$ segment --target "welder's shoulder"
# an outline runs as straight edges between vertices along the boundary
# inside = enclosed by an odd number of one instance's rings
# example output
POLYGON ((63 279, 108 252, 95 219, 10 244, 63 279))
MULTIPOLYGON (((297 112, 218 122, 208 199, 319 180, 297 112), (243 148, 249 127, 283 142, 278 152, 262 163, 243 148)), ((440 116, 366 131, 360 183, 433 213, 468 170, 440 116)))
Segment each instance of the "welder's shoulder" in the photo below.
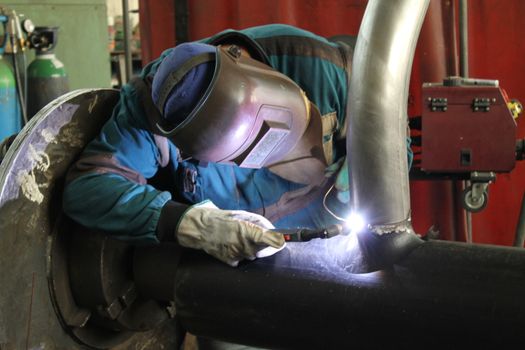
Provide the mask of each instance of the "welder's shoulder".
POLYGON ((145 65, 140 74, 140 76, 143 80, 146 76, 153 76, 156 72, 158 68, 158 67, 162 61, 173 49, 174 48, 168 48, 162 52, 160 56, 152 61, 145 65))
POLYGON ((84 151, 84 156, 94 156, 98 154, 111 154, 119 159, 120 163, 126 163, 121 159, 138 159, 143 154, 156 153, 155 141, 153 136, 149 130, 147 121, 139 101, 136 99, 135 92, 131 86, 125 85, 121 90, 119 100, 113 109, 111 115, 101 129, 98 135, 89 143, 84 151))
POLYGON ((310 44, 319 45, 329 45, 336 46, 328 41, 322 37, 306 30, 286 24, 268 24, 239 30, 227 29, 207 38, 200 40, 203 42, 215 45, 230 41, 234 39, 240 40, 241 43, 247 40, 265 50, 267 45, 272 45, 276 41, 280 44, 296 44, 303 40, 310 44))
POLYGON ((131 84, 126 84, 121 88, 119 101, 115 107, 112 114, 111 119, 123 128, 133 128, 148 131, 150 130, 148 119, 141 99, 142 98, 136 88, 131 84))
POLYGON ((150 131, 149 123, 142 100, 146 98, 151 98, 150 92, 146 93, 144 89, 139 91, 141 86, 134 84, 134 80, 145 80, 152 79, 163 59, 174 49, 170 48, 163 52, 160 56, 146 65, 142 70, 139 76, 135 78, 127 84, 123 85, 120 91, 120 97, 119 101, 113 110, 112 116, 110 122, 118 123, 122 124, 122 127, 136 128, 141 129, 146 131, 150 131))
POLYGON ((255 39, 283 36, 291 36, 304 37, 322 41, 325 41, 325 39, 309 31, 293 26, 285 24, 268 24, 249 28, 239 31, 255 39))
POLYGON ((251 27, 239 30, 231 29, 226 29, 211 36, 200 40, 201 42, 213 44, 220 43, 222 38, 230 36, 234 34, 239 34, 244 35, 252 39, 256 39, 268 37, 290 35, 318 37, 312 33, 294 26, 283 24, 268 24, 264 25, 251 27))

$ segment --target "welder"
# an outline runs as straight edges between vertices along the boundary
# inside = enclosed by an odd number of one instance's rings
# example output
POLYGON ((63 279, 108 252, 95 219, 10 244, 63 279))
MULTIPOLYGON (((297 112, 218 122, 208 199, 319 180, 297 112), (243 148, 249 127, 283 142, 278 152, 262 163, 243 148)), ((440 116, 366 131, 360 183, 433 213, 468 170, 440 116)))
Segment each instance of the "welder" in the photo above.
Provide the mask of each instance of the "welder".
POLYGON ((184 43, 166 51, 156 60, 146 66, 140 75, 122 88, 120 100, 98 137, 89 144, 68 175, 64 196, 64 211, 83 226, 106 231, 118 238, 139 243, 174 241, 184 247, 201 249, 233 267, 243 260, 270 255, 283 248, 289 232, 282 235, 279 229, 318 229, 323 233, 325 228, 342 222, 348 213, 349 196, 345 144, 346 107, 352 48, 341 42, 334 43, 314 34, 291 26, 274 24, 239 31, 227 30, 200 42, 184 43))
POLYGON ((67 176, 63 204, 65 212, 77 222, 89 228, 102 230, 118 238, 142 244, 170 241, 189 248, 200 249, 233 267, 245 259, 251 260, 273 254, 285 246, 285 240, 300 240, 331 237, 349 213, 348 173, 346 159, 346 110, 352 48, 341 42, 331 42, 319 36, 291 26, 274 24, 239 31, 227 30, 199 42, 185 43, 167 50, 156 60, 147 65, 140 75, 122 88, 119 102, 97 138, 90 142, 67 176))

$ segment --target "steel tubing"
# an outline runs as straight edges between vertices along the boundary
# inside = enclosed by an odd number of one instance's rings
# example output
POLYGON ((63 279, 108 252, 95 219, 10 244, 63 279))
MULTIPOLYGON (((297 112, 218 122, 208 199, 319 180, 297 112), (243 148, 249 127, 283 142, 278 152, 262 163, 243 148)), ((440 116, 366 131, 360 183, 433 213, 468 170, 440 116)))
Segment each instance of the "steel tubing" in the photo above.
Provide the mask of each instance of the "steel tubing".
POLYGON ((525 249, 464 244, 441 241, 429 241, 417 247, 403 261, 387 270, 361 274, 347 272, 345 262, 332 260, 327 256, 314 263, 313 259, 321 256, 316 245, 289 244, 285 250, 273 257, 250 262, 235 268, 229 267, 200 252, 186 252, 178 267, 175 279, 174 296, 177 313, 183 327, 195 335, 255 346, 284 349, 346 349, 352 347, 378 348, 385 347, 404 348, 472 345, 498 346, 521 343, 525 320, 525 249))
POLYGON ((359 211, 371 225, 390 225, 407 221, 410 216, 410 207, 407 156, 405 140, 407 135, 407 113, 408 85, 415 48, 421 26, 430 0, 373 0, 368 3, 360 29, 353 58, 353 66, 349 92, 348 114, 350 119, 347 137, 347 149, 353 209, 359 211))
POLYGON ((468 38, 468 5, 467 0, 459 0, 459 14, 460 50, 460 75, 465 78, 469 78, 469 61, 468 38))

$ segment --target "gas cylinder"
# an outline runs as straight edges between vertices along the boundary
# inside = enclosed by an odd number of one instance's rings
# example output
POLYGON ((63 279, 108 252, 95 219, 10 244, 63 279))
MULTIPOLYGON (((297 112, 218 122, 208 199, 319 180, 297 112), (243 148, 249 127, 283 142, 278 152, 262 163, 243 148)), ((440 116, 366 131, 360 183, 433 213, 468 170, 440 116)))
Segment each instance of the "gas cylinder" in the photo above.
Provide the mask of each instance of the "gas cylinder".
MULTIPOLYGON (((0 143, 7 137, 16 133, 21 130, 21 114, 16 91, 16 81, 10 64, 3 56, 7 35, 5 32, 0 43, 0 143)), ((7 18, 6 16, 0 15, 0 22, 5 25, 7 18)))
POLYGON ((21 127, 21 117, 20 110, 17 98, 15 78, 10 65, 3 57, 0 53, 0 142, 5 138, 20 131, 21 127))
POLYGON ((27 69, 28 85, 28 95, 27 99, 28 113, 28 117, 32 117, 43 107, 51 101, 69 91, 69 86, 65 68, 62 62, 55 57, 54 50, 56 46, 58 27, 36 27, 29 37, 30 46, 36 50, 36 54, 35 58, 30 64, 27 69))

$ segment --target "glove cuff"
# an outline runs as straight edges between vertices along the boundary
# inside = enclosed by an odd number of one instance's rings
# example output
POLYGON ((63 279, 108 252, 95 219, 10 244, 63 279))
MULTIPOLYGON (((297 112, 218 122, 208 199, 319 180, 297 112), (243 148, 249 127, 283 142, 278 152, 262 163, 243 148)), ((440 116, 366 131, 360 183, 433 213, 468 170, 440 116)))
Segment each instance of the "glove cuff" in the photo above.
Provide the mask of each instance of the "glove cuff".
POLYGON ((184 214, 190 206, 185 204, 180 203, 173 201, 168 201, 163 207, 160 214, 156 232, 159 241, 176 241, 175 234, 174 234, 179 222, 184 214))

